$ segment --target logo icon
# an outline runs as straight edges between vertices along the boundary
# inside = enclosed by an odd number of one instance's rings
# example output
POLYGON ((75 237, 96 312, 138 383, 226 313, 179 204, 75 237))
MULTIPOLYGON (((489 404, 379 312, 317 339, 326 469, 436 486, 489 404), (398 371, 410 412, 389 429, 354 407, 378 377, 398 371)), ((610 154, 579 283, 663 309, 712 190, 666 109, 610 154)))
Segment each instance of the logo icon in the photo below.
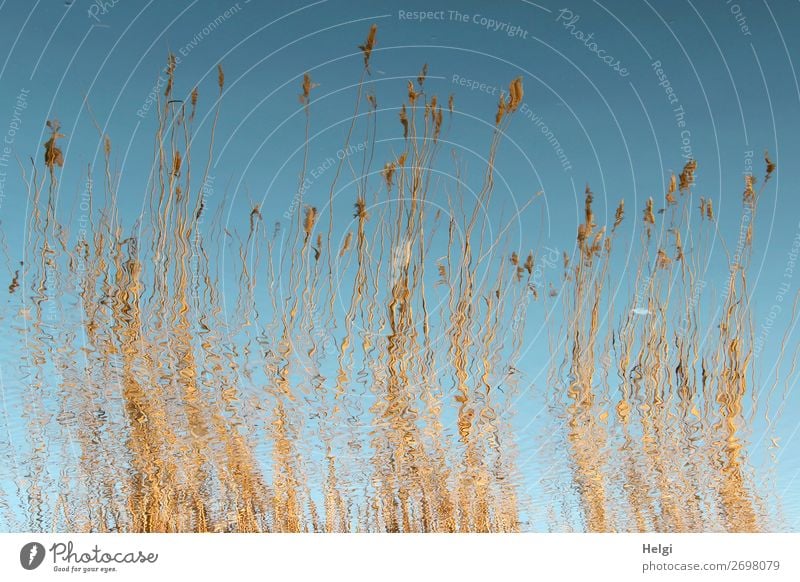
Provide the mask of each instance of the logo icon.
POLYGON ((45 557, 45 549, 43 545, 37 542, 30 542, 23 546, 20 552, 20 562, 23 568, 27 570, 33 570, 40 566, 45 557))

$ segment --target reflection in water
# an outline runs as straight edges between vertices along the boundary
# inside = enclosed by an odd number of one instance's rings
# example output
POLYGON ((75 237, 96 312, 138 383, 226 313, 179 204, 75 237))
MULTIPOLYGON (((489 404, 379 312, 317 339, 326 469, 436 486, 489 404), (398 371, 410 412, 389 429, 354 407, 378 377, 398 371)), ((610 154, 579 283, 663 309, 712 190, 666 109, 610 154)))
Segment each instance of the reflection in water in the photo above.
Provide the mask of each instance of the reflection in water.
MULTIPOLYGON (((645 208, 629 299, 610 292, 612 249, 626 210, 621 202, 611 227, 597 227, 588 188, 573 261, 565 253, 563 277, 546 283, 534 275, 542 250, 507 253, 506 229, 489 238, 483 214, 492 199, 497 146, 522 99, 522 81, 514 80, 498 106, 483 177, 469 209, 461 189, 449 194, 447 208, 430 204, 436 159, 455 106, 423 93, 426 70, 412 83, 399 117, 405 149, 380 170, 380 189, 370 177, 378 104, 365 85, 376 31, 373 27, 362 49, 364 64, 356 111, 342 147, 347 152, 358 129, 370 136, 361 167, 340 158, 332 179, 325 214, 302 200, 308 143, 291 221, 270 227, 265 209, 251 207, 246 237, 229 230, 207 204, 214 187, 210 160, 194 165, 193 130, 199 92, 187 104, 171 101, 176 59, 169 57, 167 89, 160 106, 147 222, 124 232, 120 216, 118 182, 110 167, 111 141, 105 137, 104 184, 86 193, 77 235, 56 218, 54 200, 64 156, 58 146, 60 126, 53 121, 42 166, 26 177, 31 208, 24 262, 14 269, 2 317, 17 347, 2 362, 7 371, 18 358, 18 384, 11 387, 8 408, 20 411, 23 424, 4 435, 0 506, 2 529, 44 531, 330 531, 518 531, 527 528, 526 460, 520 457, 515 426, 534 422, 521 416, 529 391, 522 385, 529 306, 563 307, 563 316, 546 321, 552 356, 544 412, 552 439, 543 455, 566 468, 566 479, 541 478, 551 528, 597 531, 753 531, 770 528, 770 504, 752 476, 745 439, 745 398, 753 399, 753 329, 746 295, 753 220, 744 221, 746 232, 712 337, 706 337, 698 299, 699 279, 716 227, 711 201, 702 200, 699 218, 690 204, 695 162, 673 178, 657 221, 652 199, 645 208), (351 216, 335 216, 334 195, 346 175, 357 190, 351 216), (234 286, 219 254, 239 245, 234 286)), ((306 74, 301 97, 308 136, 314 84, 306 74)), ((759 195, 748 175, 743 206, 752 219, 759 195)), ((224 73, 219 68, 218 90, 223 93, 224 73)), ((514 219, 537 199, 531 196, 514 219)))

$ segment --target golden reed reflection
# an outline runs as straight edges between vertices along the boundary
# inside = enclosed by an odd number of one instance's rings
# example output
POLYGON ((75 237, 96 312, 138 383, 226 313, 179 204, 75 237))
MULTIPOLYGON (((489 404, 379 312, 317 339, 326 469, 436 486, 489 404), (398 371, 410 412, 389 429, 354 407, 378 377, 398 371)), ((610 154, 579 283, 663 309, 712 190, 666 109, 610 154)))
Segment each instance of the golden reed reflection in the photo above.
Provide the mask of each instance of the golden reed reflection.
MULTIPOLYGON (((7 523, 24 530, 159 532, 512 532, 526 529, 527 498, 515 424, 529 424, 524 360, 549 362, 547 415, 562 421, 564 442, 551 445, 568 469, 569 488, 550 488, 546 500, 553 529, 569 529, 557 510, 574 498, 582 529, 590 531, 758 531, 769 527, 767 503, 748 463, 746 401, 754 395, 753 338, 747 275, 758 197, 755 177, 747 175, 743 200, 746 235, 738 260, 728 259, 729 283, 712 336, 707 338, 698 293, 706 257, 719 234, 711 200, 701 200, 699 217, 690 206, 696 161, 672 178, 661 210, 646 202, 626 297, 615 284, 612 254, 626 210, 620 201, 612 225, 598 226, 589 187, 574 258, 564 254, 563 275, 546 282, 535 275, 542 247, 509 253, 508 227, 489 241, 484 213, 493 201, 497 149, 523 98, 522 79, 514 79, 498 103, 481 183, 468 198, 462 190, 463 165, 455 159, 456 187, 437 208, 429 198, 438 186, 436 163, 456 107, 426 92, 427 67, 411 82, 399 115, 403 151, 373 172, 378 103, 367 82, 378 29, 374 25, 361 48, 364 62, 355 109, 342 149, 351 152, 356 132, 367 131, 362 165, 339 157, 324 212, 304 200, 315 83, 305 74, 300 96, 307 131, 303 165, 290 222, 270 228, 268 210, 252 203, 245 238, 224 224, 221 207, 211 218, 206 195, 225 80, 219 67, 207 160, 195 171, 195 116, 201 93, 195 88, 188 103, 174 99, 175 58, 169 55, 166 91, 159 99, 152 178, 147 190, 147 217, 126 232, 121 220, 119 181, 111 164, 112 141, 104 136, 103 192, 89 191, 88 227, 75 243, 68 224, 57 219, 54 201, 64 157, 59 123, 52 121, 43 161, 26 180, 31 206, 24 260, 7 289, 10 295, 26 294, 22 311, 2 317, 13 322, 27 355, 21 368, 25 389, 24 426, 30 445, 13 478, 24 485, 24 517, 4 506, 7 523), (552 352, 542 357, 526 352, 526 323, 531 302, 563 313, 546 321, 552 352), (353 180, 352 215, 343 215, 334 200, 341 182, 353 180), (220 252, 239 244, 234 287, 219 260, 220 252), (53 304, 63 315, 54 326, 47 311, 53 304)), ((526 195, 513 219, 543 198, 526 195)), ((776 168, 768 158, 764 186, 776 168)))

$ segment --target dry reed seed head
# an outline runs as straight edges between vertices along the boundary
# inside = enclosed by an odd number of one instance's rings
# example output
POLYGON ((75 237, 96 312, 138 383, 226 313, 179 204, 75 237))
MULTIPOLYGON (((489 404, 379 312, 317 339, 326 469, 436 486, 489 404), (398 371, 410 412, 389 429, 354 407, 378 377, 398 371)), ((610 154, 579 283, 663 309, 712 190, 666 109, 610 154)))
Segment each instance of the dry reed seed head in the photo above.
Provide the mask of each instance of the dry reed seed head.
POLYGON ((587 235, 593 231, 595 224, 594 220, 594 216, 592 208, 593 199, 593 195, 587 183, 585 191, 585 222, 587 229, 587 235))
POLYGON ((686 163, 680 176, 680 181, 679 188, 681 192, 688 190, 690 186, 694 183, 694 174, 696 170, 697 166, 696 160, 691 159, 686 163))
POLYGON ((167 78, 168 77, 164 95, 168 98, 171 94, 173 89, 174 78, 174 74, 176 66, 176 59, 173 53, 169 52, 168 55, 167 78))
POLYGON ((532 275, 532 273, 534 266, 534 257, 532 252, 530 252, 527 257, 524 266, 524 268, 528 271, 529 275, 532 275))
POLYGON ((562 258, 563 266, 565 270, 569 268, 570 260, 570 258, 566 251, 562 251, 562 258))
POLYGON ((422 68, 420 73, 417 78, 418 85, 419 85, 421 89, 423 85, 427 75, 428 69, 428 65, 429 64, 425 63, 422 68))
POLYGON ((310 93, 313 88, 317 87, 317 84, 312 82, 311 77, 309 73, 305 73, 303 77, 302 88, 302 93, 300 96, 300 102, 307 106, 310 102, 310 93))
POLYGON ((666 195, 666 201, 668 206, 678 203, 674 195, 676 191, 677 187, 677 182, 676 177, 673 172, 670 178, 670 181, 666 195))
POLYGON ((403 133, 404 139, 408 139, 408 132, 409 126, 405 103, 404 105, 403 103, 399 114, 400 121, 403 127, 403 133))
POLYGON ((377 30, 377 24, 372 24, 368 36, 366 40, 363 44, 358 47, 362 52, 364 60, 364 65, 367 70, 369 70, 369 60, 373 49, 375 45, 376 36, 377 30))
POLYGON ((366 210, 366 203, 364 197, 358 197, 355 203, 355 207, 356 211, 354 214, 354 218, 358 218, 360 221, 364 221, 368 219, 368 214, 366 210))
POLYGON ((10 294, 13 294, 19 286, 19 281, 18 283, 19 275, 19 270, 16 270, 11 282, 9 285, 8 289, 10 294))
POLYGON ((435 119, 435 110, 436 96, 434 95, 430 101, 425 104, 424 116, 426 120, 430 118, 431 119, 435 119))
POLYGON ((766 166, 766 170, 765 183, 769 178, 776 168, 776 164, 772 162, 769 156, 769 153, 766 149, 764 156, 766 166))
POLYGON ((595 234, 591 247, 592 252, 598 252, 601 248, 601 243, 603 238, 605 234, 605 225, 595 234))
POLYGON ((704 219, 706 214, 706 202, 705 198, 701 197, 700 198, 700 203, 699 207, 701 216, 701 219, 704 219))
POLYGON ((440 134, 442 125, 443 117, 441 107, 439 107, 434 110, 433 114, 434 128, 433 138, 434 142, 437 142, 440 134))
POLYGON ((45 152, 45 165, 51 170, 56 166, 63 167, 64 162, 63 153, 56 145, 56 140, 61 137, 64 137, 60 134, 54 133, 52 137, 44 144, 45 152))
POLYGON ((413 82, 410 79, 407 83, 408 95, 409 102, 413 107, 419 94, 415 91, 413 82))
POLYGON ((223 68, 221 64, 222 63, 220 63, 217 68, 218 72, 218 86, 221 93, 224 87, 225 77, 223 68))
POLYGON ((517 266, 519 262, 519 257, 517 253, 516 252, 512 252, 510 259, 512 265, 517 266))
POLYGON ((339 257, 341 257, 350 249, 352 242, 352 232, 349 231, 346 235, 339 254, 339 257))
POLYGON ((104 152, 106 156, 109 156, 111 152, 111 142, 110 138, 108 135, 104 136, 104 152))
POLYGON ((309 237, 315 225, 318 215, 317 207, 307 206, 305 210, 305 215, 303 225, 304 231, 307 239, 309 237))
MULTIPOLYGON (((398 157, 397 161, 397 165, 401 167, 405 166, 406 159, 407 157, 407 153, 405 152, 398 157)), ((437 210, 437 215, 442 211, 438 210, 437 210)))
POLYGON ((657 252, 657 260, 656 258, 657 267, 663 269, 667 269, 670 265, 672 261, 667 255, 664 250, 659 248, 657 252))
POLYGON ((577 241, 582 248, 587 237, 587 228, 585 224, 578 224, 577 241))
POLYGON ((181 171, 182 159, 180 152, 175 151, 173 155, 172 170, 172 176, 179 176, 181 171))
POLYGON ((454 105, 454 95, 450 94, 448 101, 448 109, 451 115, 453 113, 454 105))
POLYGON ((675 259, 679 261, 683 261, 684 257, 681 235, 679 229, 672 229, 673 234, 675 237, 676 255, 675 259))
POLYGON ((193 121, 195 116, 198 97, 198 89, 196 86, 192 91, 190 100, 191 106, 189 121, 193 121))
POLYGON ((368 92, 367 95, 367 100, 373 110, 376 110, 378 105, 377 104, 377 100, 375 94, 372 92, 368 92))
POLYGON ((387 162, 381 172, 384 178, 388 191, 392 191, 394 175, 397 167, 395 162, 387 162))
POLYGON ((706 216, 709 220, 713 220, 714 218, 713 204, 711 199, 708 199, 706 203, 706 216))
POLYGON ((506 107, 507 112, 511 113, 517 110, 522 100, 524 92, 522 82, 522 78, 521 76, 514 79, 509 86, 509 92, 506 107))
POLYGON ((447 274, 446 269, 444 265, 440 263, 437 263, 437 271, 440 278, 439 284, 443 284, 445 283, 447 278, 447 274))
POLYGON ((621 200, 619 203, 615 213, 615 221, 612 228, 612 232, 616 230, 616 228, 620 225, 624 218, 624 200, 621 200))
POLYGON ((498 127, 499 126, 505 114, 506 110, 506 105, 502 95, 499 99, 498 105, 498 109, 496 114, 495 123, 498 127))
POLYGON ((648 198, 644 212, 644 223, 655 224, 655 217, 653 211, 653 201, 652 197, 648 198))

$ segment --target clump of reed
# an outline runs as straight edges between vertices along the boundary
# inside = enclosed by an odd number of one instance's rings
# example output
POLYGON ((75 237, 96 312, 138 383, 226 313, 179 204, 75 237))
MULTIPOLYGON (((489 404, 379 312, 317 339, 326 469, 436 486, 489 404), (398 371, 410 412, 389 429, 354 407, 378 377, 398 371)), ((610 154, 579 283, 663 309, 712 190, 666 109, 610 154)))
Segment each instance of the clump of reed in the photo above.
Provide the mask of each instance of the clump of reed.
MULTIPOLYGON (((689 207, 697 162, 691 159, 682 170, 678 188, 673 175, 665 196, 666 214, 662 224, 655 218, 653 197, 647 199, 643 215, 641 248, 632 280, 636 293, 619 306, 610 288, 610 259, 616 233, 624 218, 624 203, 620 201, 609 237, 594 228, 591 191, 586 191, 586 220, 577 228, 579 258, 565 274, 564 318, 558 333, 567 338, 561 359, 551 371, 552 403, 567 420, 565 431, 572 461, 572 479, 579 490, 582 528, 591 531, 759 531, 771 528, 762 493, 748 466, 748 453, 742 431, 749 426, 745 408, 759 409, 758 386, 753 372, 754 332, 747 291, 747 270, 752 250, 753 220, 759 196, 754 187, 757 181, 754 175, 746 175, 742 221, 748 228, 738 260, 729 259, 729 282, 716 321, 703 318, 697 290, 706 284, 700 280, 707 242, 702 229, 710 229, 716 235, 712 200, 700 198, 701 217, 707 221, 699 233, 688 227, 689 207), (672 233, 673 249, 664 248, 652 230, 672 233), (713 324, 719 332, 702 343, 702 331, 713 324), (684 235, 697 244, 692 253, 683 247, 684 235)), ((768 159, 764 186, 776 168, 768 159)), ((787 346, 784 338, 780 358, 787 346)))
MULTIPOLYGON (((372 147, 364 153, 346 233, 334 220, 334 195, 341 173, 353 167, 341 160, 331 179, 326 222, 318 207, 303 199, 316 85, 306 73, 300 86, 306 138, 294 217, 267 233, 268 209, 251 204, 245 241, 226 230, 219 208, 204 228, 207 189, 225 78, 220 65, 208 158, 194 179, 194 117, 202 102, 199 87, 191 89, 189 107, 174 97, 176 60, 169 54, 166 91, 159 98, 152 180, 148 183, 145 224, 122 223, 110 139, 104 135, 102 196, 91 190, 87 232, 74 239, 52 204, 64 160, 57 121, 45 146, 45 177, 34 166, 27 185, 33 209, 25 258, 7 290, 28 294, 25 418, 31 445, 15 479, 27 478, 24 525, 6 510, 8 522, 28 530, 158 532, 207 531, 265 532, 344 531, 506 532, 522 530, 523 499, 513 423, 530 302, 541 299, 535 276, 539 248, 497 254, 505 239, 486 241, 480 214, 493 201, 497 148, 523 98, 522 78, 515 78, 499 102, 473 207, 464 208, 459 184, 441 234, 441 210, 432 211, 433 179, 445 128, 441 100, 427 91, 427 65, 408 84, 398 117, 403 149, 373 172, 372 147), (239 241, 235 309, 229 310, 222 291, 226 275, 216 257, 222 245, 239 241), (50 303, 67 315, 53 327, 45 307, 50 303), (432 254, 439 233, 445 243, 432 254)), ((692 299, 700 269, 697 253, 684 249, 683 238, 693 239, 686 221, 697 164, 692 160, 669 182, 663 226, 674 234, 672 250, 653 233, 660 226, 651 197, 643 209, 641 250, 632 279, 638 293, 620 306, 609 292, 614 242, 626 216, 621 200, 610 229, 596 223, 593 194, 587 185, 574 261, 565 251, 560 292, 550 280, 543 302, 562 301, 560 356, 547 381, 551 408, 564 422, 565 449, 583 530, 758 530, 762 501, 747 472, 746 449, 742 443, 743 401, 751 391, 752 329, 745 294, 747 260, 734 266, 717 338, 701 352, 699 305, 692 299), (686 329, 676 330, 669 314, 688 320, 686 329)), ((378 100, 368 92, 365 117, 359 113, 378 28, 373 25, 360 49, 364 62, 353 118, 343 142, 347 149, 359 118, 373 137, 378 100)), ((755 178, 747 176, 743 202, 754 211, 759 196, 755 178)), ((714 228, 712 201, 701 199, 702 228, 714 228)), ((561 492, 552 491, 547 503, 559 504, 561 492)), ((766 181, 776 168, 767 156, 766 181)))

